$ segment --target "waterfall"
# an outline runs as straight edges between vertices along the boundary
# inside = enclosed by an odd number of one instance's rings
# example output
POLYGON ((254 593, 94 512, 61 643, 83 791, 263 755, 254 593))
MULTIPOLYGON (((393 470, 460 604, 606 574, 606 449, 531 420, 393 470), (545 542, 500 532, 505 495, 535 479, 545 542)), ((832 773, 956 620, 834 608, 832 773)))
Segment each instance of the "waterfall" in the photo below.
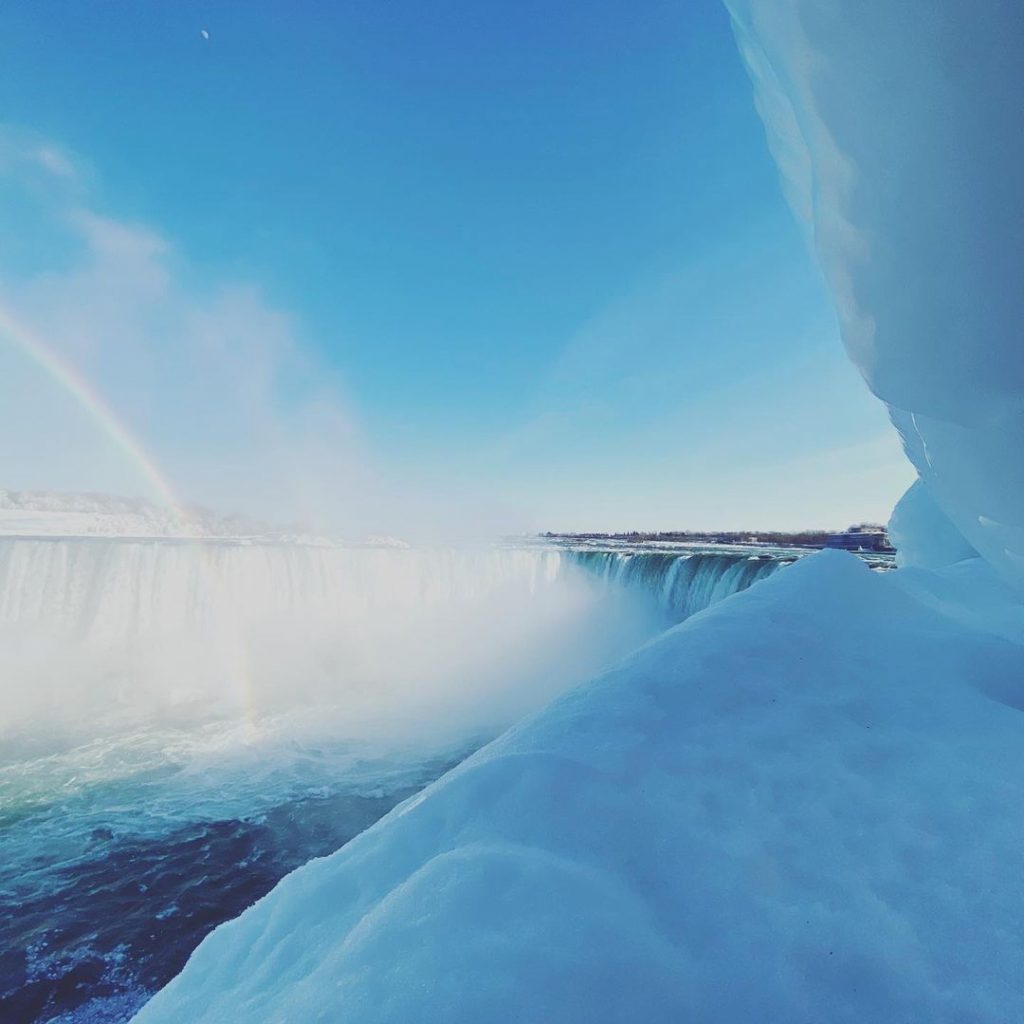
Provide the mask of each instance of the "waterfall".
POLYGON ((369 718, 409 719, 445 707, 506 721, 627 652, 670 620, 679 621, 773 573, 782 561, 738 553, 573 550, 539 545, 433 549, 362 548, 204 541, 0 538, 0 735, 39 735, 43 728, 83 729, 126 720, 128 728, 173 716, 205 721, 212 715, 252 720, 297 709, 328 725, 317 709, 333 708, 332 727, 353 730, 369 718), (651 615, 652 597, 661 617, 651 615))
POLYGON ((476 747, 576 683, 592 678, 666 626, 665 609, 678 619, 772 571, 776 562, 726 556, 571 551, 548 544, 460 549, 347 548, 213 541, 0 537, 0 917, 7 913, 10 949, 51 950, 50 960, 13 960, 5 980, 17 1015, 39 998, 70 1006, 95 995, 134 1000, 168 982, 211 926, 242 911, 296 865, 333 850, 476 747), (154 921, 159 921, 160 946, 153 948, 154 921))
POLYGON ((602 588, 571 566, 562 550, 542 546, 412 549, 200 541, 0 537, 0 739, 107 730, 126 732, 169 719, 264 721, 268 715, 303 714, 316 728, 353 735, 382 721, 425 732, 427 718, 453 729, 493 731, 627 653, 658 628, 647 610, 624 593, 602 588))
POLYGON ((518 591, 531 596, 559 579, 563 555, 554 550, 458 549, 418 550, 319 547, 296 545, 249 545, 222 542, 132 541, 117 539, 34 539, 4 538, 0 540, 0 628, 45 623, 48 629, 90 640, 136 637, 200 628, 220 632, 271 618, 340 621, 376 611, 399 615, 400 611, 480 600, 500 591, 518 591))
POLYGON ((607 586, 618 586, 637 589, 654 598, 660 607, 676 621, 680 621, 769 576, 789 561, 764 555, 729 553, 591 550, 569 550, 564 553, 569 561, 583 568, 607 586))
POLYGON ((44 627, 48 636, 59 635, 98 645, 199 632, 222 636, 274 623, 332 626, 372 616, 397 616, 485 602, 499 595, 517 595, 528 601, 565 580, 567 566, 581 567, 604 586, 638 589, 653 597, 671 617, 681 620, 775 572, 784 559, 735 553, 584 550, 498 547, 471 549, 384 549, 154 540, 0 538, 0 630, 44 627))

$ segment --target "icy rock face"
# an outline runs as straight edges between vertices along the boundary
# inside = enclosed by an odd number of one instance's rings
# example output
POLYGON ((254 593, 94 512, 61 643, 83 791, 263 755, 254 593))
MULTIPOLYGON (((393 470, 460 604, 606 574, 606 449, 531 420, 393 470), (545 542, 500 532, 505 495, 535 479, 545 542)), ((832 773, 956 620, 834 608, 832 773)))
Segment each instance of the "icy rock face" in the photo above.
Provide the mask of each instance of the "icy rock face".
POLYGON ((1018 587, 1024 586, 1024 311, 1024 178, 1017 172, 1024 157, 1024 21, 1018 0, 990 0, 980 5, 954 0, 857 0, 726 0, 756 89, 757 102, 794 208, 813 226, 814 244, 836 300, 846 348, 874 392, 887 403, 906 450, 935 501, 971 545, 1018 587))
MULTIPOLYGON (((822 552, 692 618, 640 650, 617 669, 574 691, 509 732, 336 853, 298 869, 246 913, 210 934, 181 973, 138 1014, 138 1024, 318 1021, 406 1024, 410 1021, 637 1021, 730 1024, 755 1020, 890 1024, 914 1021, 999 1024, 1024 1018, 1018 967, 1024 954, 1024 855, 1019 826, 1024 811, 1024 647, 946 617, 940 575, 919 596, 901 583, 902 573, 874 574, 848 553, 822 552)), ((992 574, 976 558, 953 569, 992 574)))
POLYGON ((918 480, 908 490, 895 507, 888 525, 888 533, 891 541, 897 549, 897 563, 899 567, 935 569, 954 564, 968 558, 977 557, 977 553, 938 507, 922 481, 918 480))

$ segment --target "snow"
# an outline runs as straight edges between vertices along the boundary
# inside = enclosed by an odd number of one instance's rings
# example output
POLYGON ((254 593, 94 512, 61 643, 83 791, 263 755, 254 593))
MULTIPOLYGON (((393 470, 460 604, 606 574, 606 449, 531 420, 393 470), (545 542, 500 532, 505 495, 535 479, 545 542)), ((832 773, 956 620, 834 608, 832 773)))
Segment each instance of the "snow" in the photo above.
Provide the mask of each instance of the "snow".
POLYGON ((1020 341, 1024 296, 1020 283, 1024 232, 1024 180, 1016 171, 1024 157, 1020 96, 1024 87, 1024 23, 1017 0, 989 0, 982 6, 949 0, 876 0, 823 4, 818 0, 726 0, 756 88, 758 105, 795 210, 810 222, 816 250, 835 298, 846 348, 873 391, 888 404, 906 451, 936 503, 971 545, 1018 587, 1024 587, 1024 362, 1020 341))
POLYGON ((968 558, 977 557, 977 553, 938 507, 922 481, 918 480, 907 491, 894 508, 888 527, 889 540, 897 549, 897 566, 937 569, 968 558))
POLYGON ((396 537, 370 535, 359 540, 328 537, 293 526, 273 525, 240 515, 223 515, 201 506, 189 505, 172 506, 142 499, 99 493, 88 493, 0 490, 0 537, 105 538, 183 540, 214 540, 239 543, 287 544, 321 547, 408 548, 408 542, 396 537))
MULTIPOLYGON (((138 1024, 189 1021, 617 1020, 903 1022, 908 1020, 1004 1022, 1024 1015, 1019 979, 1024 911, 1024 646, 947 613, 941 573, 873 573, 848 553, 821 552, 682 624, 500 738, 335 854, 302 867, 242 916, 216 930, 198 949, 183 972, 138 1014, 138 1024), (921 575, 939 589, 922 597, 914 588, 921 575)), ((976 558, 954 567, 953 591, 987 593, 990 612, 1010 594, 976 558)))
POLYGON ((201 508, 176 509, 142 499, 94 493, 67 493, 0 490, 0 536, 49 537, 104 537, 181 539, 204 538, 237 538, 268 534, 270 528, 239 517, 223 517, 201 508))

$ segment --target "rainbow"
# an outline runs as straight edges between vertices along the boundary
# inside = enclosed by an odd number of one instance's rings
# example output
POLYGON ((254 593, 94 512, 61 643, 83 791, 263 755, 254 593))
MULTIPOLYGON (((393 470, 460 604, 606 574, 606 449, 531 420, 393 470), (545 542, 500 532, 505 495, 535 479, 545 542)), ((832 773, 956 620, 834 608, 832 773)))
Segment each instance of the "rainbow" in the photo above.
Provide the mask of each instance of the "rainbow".
POLYGON ((27 356, 65 390, 90 417, 115 446, 127 456, 159 499, 184 520, 186 517, 170 483, 153 458, 120 418, 74 366, 61 356, 36 333, 18 320, 0 304, 0 334, 27 356))
MULTIPOLYGON (((175 495, 173 487, 152 456, 123 421, 74 365, 57 353, 38 333, 31 330, 0 304, 0 336, 20 350, 69 394, 119 450, 126 455, 158 498, 173 512, 183 528, 190 543, 195 544, 198 555, 196 562, 203 586, 211 588, 219 586, 220 582, 209 560, 210 553, 199 540, 189 515, 175 495)), ((233 688, 242 711, 247 740, 257 736, 255 723, 258 717, 247 641, 240 636, 235 656, 235 666, 225 683, 233 688)))

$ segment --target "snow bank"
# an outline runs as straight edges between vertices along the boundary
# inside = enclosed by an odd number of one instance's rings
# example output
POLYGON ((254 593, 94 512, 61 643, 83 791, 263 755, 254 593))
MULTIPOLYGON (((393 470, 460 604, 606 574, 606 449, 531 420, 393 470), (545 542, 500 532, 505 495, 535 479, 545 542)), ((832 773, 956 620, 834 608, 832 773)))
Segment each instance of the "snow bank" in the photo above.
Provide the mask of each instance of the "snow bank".
POLYGON ((1024 314, 1024 288, 1020 287, 1024 246, 1024 178, 1017 172, 1023 158, 1024 24, 1018 0, 988 0, 981 5, 945 0, 859 0, 855 3, 823 3, 819 0, 726 0, 757 90, 758 105, 795 209, 812 223, 815 247, 836 300, 846 347, 873 391, 888 403, 906 451, 939 506, 973 547, 1018 586, 1024 586, 1024 355, 1020 338, 1024 314))
MULTIPOLYGON (((509 732, 340 851, 296 871, 241 917, 219 928, 198 948, 183 973, 139 1012, 138 1024, 285 1021, 659 1021, 1000 1022, 1024 1018, 1020 979, 1024 910, 1024 647, 948 613, 942 576, 932 573, 873 574, 850 554, 824 551, 669 631, 622 664, 509 732)), ((1008 600, 978 559, 954 567, 953 591, 985 593, 992 609, 1008 600)))

